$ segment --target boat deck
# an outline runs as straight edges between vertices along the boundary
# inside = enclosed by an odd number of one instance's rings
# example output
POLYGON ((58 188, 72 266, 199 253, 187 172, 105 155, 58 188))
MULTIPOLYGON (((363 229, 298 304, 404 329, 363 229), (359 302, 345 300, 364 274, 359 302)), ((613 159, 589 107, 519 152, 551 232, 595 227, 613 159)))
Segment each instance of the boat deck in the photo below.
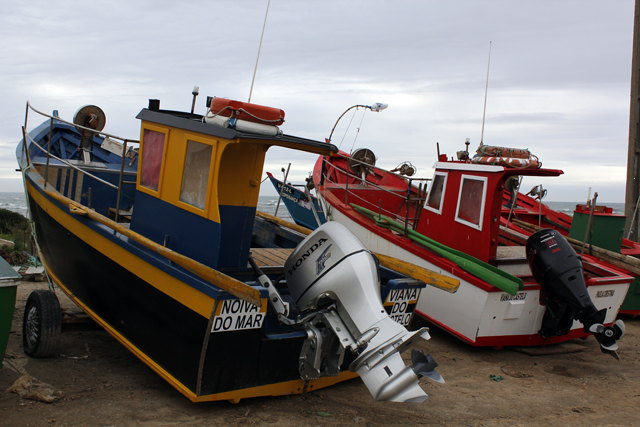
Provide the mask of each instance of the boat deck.
POLYGON ((293 249, 273 248, 251 248, 251 255, 254 259, 259 267, 268 267, 283 266, 285 262, 290 255, 293 251, 293 249))
POLYGON ((527 262, 526 254, 526 250, 525 246, 498 246, 496 254, 496 262, 527 262))

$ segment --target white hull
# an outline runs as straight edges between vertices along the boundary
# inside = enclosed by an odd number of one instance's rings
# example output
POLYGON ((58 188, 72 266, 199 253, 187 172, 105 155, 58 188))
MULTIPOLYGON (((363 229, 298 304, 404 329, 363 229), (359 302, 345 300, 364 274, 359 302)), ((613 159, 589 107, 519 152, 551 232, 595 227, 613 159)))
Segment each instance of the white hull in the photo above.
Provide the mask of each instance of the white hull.
MULTIPOLYGON (((346 226, 369 250, 401 259, 444 275, 460 280, 460 288, 453 294, 429 285, 422 291, 416 309, 428 318, 466 341, 480 345, 505 346, 527 344, 527 337, 532 337, 531 345, 538 344, 532 340, 540 338, 539 333, 546 308, 539 301, 539 289, 521 291, 514 297, 504 292, 488 292, 408 251, 361 226, 333 207, 330 210, 330 220, 336 221, 346 226)), ((628 290, 628 283, 589 287, 588 292, 597 309, 608 308, 605 323, 612 323, 615 319, 628 290), (596 293, 603 290, 614 291, 605 293, 606 297, 597 297, 596 293)), ((582 333, 583 324, 574 320, 569 338, 582 333)), ((528 272, 530 267, 525 266, 528 272)))

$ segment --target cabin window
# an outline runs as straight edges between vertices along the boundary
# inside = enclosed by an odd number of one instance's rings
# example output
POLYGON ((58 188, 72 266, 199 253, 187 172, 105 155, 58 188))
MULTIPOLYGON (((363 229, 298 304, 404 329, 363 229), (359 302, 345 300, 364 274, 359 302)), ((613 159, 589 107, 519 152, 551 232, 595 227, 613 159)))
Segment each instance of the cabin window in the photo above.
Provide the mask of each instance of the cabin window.
POLYGON ((181 201, 200 209, 204 209, 208 187, 209 175, 212 153, 212 146, 189 140, 187 146, 180 198, 181 201))
POLYGON ((442 205, 447 175, 443 173, 436 172, 433 178, 432 184, 427 198, 425 207, 439 214, 442 212, 442 205))
POLYGON ((163 133, 147 129, 145 129, 143 135, 142 158, 140 184, 157 192, 159 185, 162 162, 165 140, 165 134, 163 133))
POLYGON ((462 175, 456 215, 456 221, 463 223, 480 230, 482 229, 482 224, 485 201, 486 186, 487 178, 474 176, 462 175))

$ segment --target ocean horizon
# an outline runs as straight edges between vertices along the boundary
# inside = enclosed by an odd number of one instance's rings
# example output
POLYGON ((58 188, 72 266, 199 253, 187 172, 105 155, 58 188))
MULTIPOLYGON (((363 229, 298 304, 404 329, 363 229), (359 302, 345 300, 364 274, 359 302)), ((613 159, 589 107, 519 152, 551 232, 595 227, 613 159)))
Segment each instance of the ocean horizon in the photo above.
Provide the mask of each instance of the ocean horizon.
MULTIPOLYGON (((20 192, 0 192, 0 208, 5 209, 22 214, 26 217, 28 216, 28 209, 24 193, 20 192)), ((291 220, 289 213, 282 202, 278 208, 278 196, 259 196, 257 209, 272 215, 276 214, 277 207, 277 217, 287 220, 291 220)), ((575 208, 577 204, 584 204, 584 202, 570 202, 548 201, 543 201, 543 204, 547 205, 554 210, 572 216, 575 208)), ((612 208, 614 214, 624 215, 625 203, 605 203, 604 205, 612 208)))

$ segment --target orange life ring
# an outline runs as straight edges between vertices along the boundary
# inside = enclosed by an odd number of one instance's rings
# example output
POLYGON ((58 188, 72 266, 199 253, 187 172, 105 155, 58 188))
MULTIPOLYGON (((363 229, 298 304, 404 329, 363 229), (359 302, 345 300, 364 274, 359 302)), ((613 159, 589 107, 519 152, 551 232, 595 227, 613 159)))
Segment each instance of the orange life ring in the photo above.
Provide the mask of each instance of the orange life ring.
POLYGON ((527 149, 519 149, 506 147, 492 146, 480 144, 480 145, 476 151, 477 154, 482 157, 495 157, 508 158, 527 159, 531 157, 531 152, 527 149))
POLYGON ((495 165, 507 167, 516 168, 536 169, 542 167, 538 160, 534 155, 529 158, 515 158, 505 157, 477 156, 472 159, 472 163, 477 164, 491 165, 495 165))
POLYGON ((281 125, 284 121, 285 114, 283 110, 271 107, 264 106, 232 100, 225 98, 213 97, 209 107, 211 112, 215 115, 219 115, 257 123, 272 125, 281 125))

